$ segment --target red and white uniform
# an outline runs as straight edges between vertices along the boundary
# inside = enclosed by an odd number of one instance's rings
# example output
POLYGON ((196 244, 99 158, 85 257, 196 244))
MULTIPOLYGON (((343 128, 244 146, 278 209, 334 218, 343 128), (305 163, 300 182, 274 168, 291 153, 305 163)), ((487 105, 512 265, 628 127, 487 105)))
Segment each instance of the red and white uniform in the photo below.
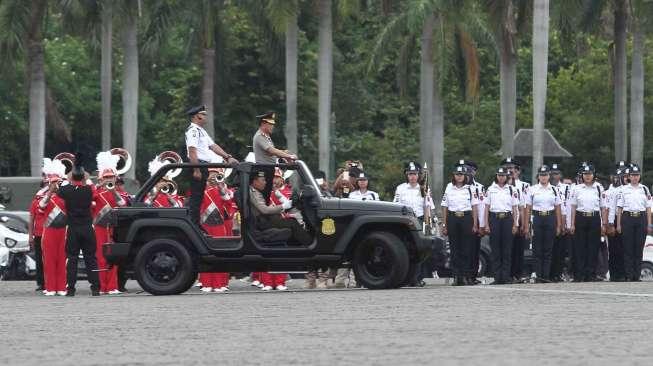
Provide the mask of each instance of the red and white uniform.
MULTIPOLYGON (((285 286, 288 275, 285 273, 277 273, 261 272, 261 281, 264 286, 269 286, 275 288, 278 286, 285 286)), ((285 198, 290 199, 292 193, 292 189, 289 185, 285 185, 279 189, 274 189, 270 195, 270 199, 271 205, 282 205, 281 199, 277 196, 275 192, 280 192, 285 198)), ((290 220, 295 219, 288 213, 283 211, 282 216, 285 219, 290 220)))
POLYGON ((66 291, 66 252, 65 248, 66 238, 66 213, 65 202, 57 194, 52 194, 48 201, 44 196, 38 203, 38 213, 43 216, 42 248, 44 268, 44 289, 49 292, 66 291))
POLYGON ((112 230, 108 223, 108 218, 112 208, 126 206, 126 199, 122 195, 118 201, 113 192, 102 187, 95 192, 93 209, 94 225, 96 241, 96 257, 99 270, 100 292, 107 293, 118 289, 117 274, 117 266, 113 266, 108 270, 109 266, 103 254, 102 246, 111 241, 112 230))
POLYGON ((161 193, 163 192, 158 192, 156 196, 152 201, 152 207, 183 207, 183 200, 181 196, 169 194, 161 193))
POLYGON ((39 201, 44 197, 48 190, 47 186, 37 192, 34 197, 31 203, 29 211, 30 215, 32 218, 32 233, 34 237, 41 237, 43 233, 43 226, 45 219, 45 217, 39 209, 39 201))
MULTIPOLYGON (((232 193, 228 190, 221 194, 219 187, 208 186, 205 192, 200 208, 200 221, 204 229, 210 236, 217 237, 232 236, 233 220, 232 222, 234 201, 232 193)), ((204 288, 209 288, 218 289, 229 286, 229 272, 202 272, 199 277, 199 281, 204 288)))

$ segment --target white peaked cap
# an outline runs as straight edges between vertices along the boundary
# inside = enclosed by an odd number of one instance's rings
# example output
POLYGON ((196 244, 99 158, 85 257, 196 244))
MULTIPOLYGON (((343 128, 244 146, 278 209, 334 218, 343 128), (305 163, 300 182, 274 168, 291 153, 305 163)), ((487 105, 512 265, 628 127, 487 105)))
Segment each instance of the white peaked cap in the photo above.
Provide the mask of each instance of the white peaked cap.
POLYGON ((55 175, 59 177, 64 177, 66 168, 64 164, 58 159, 54 160, 46 159, 43 160, 44 165, 43 168, 43 172, 46 176, 55 175))

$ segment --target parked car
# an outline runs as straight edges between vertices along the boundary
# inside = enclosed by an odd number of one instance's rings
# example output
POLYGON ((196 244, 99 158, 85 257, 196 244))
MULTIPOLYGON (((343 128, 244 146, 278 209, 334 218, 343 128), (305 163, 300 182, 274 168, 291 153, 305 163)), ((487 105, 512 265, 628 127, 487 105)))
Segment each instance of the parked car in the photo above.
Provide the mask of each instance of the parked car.
POLYGON ((20 212, 0 211, 0 279, 7 280, 19 280, 32 278, 35 274, 36 268, 36 264, 33 257, 28 240, 28 223, 25 219, 24 213, 20 212))

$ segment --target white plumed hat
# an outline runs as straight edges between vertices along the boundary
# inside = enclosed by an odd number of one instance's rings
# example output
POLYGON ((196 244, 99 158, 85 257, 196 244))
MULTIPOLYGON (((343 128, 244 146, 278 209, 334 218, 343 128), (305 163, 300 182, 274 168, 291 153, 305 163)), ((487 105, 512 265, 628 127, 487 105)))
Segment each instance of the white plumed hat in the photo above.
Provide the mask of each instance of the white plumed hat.
POLYGON ((99 177, 111 176, 115 176, 117 173, 117 165, 120 158, 118 155, 115 155, 108 151, 104 151, 97 154, 96 158, 98 173, 99 177))

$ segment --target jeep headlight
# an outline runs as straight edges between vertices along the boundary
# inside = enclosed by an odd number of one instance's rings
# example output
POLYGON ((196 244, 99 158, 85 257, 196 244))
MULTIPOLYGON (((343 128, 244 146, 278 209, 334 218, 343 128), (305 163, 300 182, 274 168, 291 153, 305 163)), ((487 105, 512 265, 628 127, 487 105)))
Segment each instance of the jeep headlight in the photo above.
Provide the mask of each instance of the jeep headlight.
POLYGON ((13 248, 17 243, 17 241, 11 238, 5 238, 5 246, 8 248, 13 248))

